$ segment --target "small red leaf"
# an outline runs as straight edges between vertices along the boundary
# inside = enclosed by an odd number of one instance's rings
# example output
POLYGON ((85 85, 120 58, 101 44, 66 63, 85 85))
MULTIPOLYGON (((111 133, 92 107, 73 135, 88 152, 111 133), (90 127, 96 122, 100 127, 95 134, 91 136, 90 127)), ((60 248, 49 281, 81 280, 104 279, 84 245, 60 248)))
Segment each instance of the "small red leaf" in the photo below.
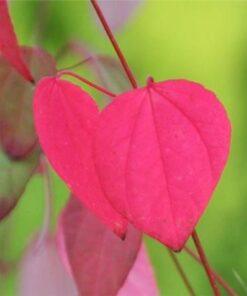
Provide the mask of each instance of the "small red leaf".
POLYGON ((68 273, 62 263, 56 247, 56 244, 52 238, 46 238, 42 244, 37 247, 36 245, 36 241, 32 242, 23 258, 19 268, 18 295, 23 296, 78 296, 78 292, 73 279, 68 273))
POLYGON ((147 252, 143 244, 140 249, 136 260, 123 286, 119 292, 117 296, 130 296, 134 295, 151 296, 158 296, 159 294, 158 289, 153 272, 151 264, 149 260, 147 252))
POLYGON ((63 259, 74 277, 81 295, 105 295, 110 296, 116 295, 119 290, 122 286, 128 274, 134 263, 141 244, 141 233, 129 225, 128 231, 124 242, 116 236, 107 228, 75 198, 71 197, 68 204, 61 216, 59 225, 58 238, 59 245, 63 259))
MULTIPOLYGON (((33 149, 37 143, 37 137, 34 129, 32 104, 33 100, 33 86, 28 82, 17 72, 9 64, 3 56, 0 56, 0 141, 3 149, 12 159, 19 159, 27 156, 33 149)), ((29 66, 36 81, 40 80, 41 77, 49 75, 54 75, 56 72, 55 60, 47 53, 39 48, 34 48, 22 47, 21 51, 25 61, 29 66)))
POLYGON ((92 148, 92 137, 99 118, 99 112, 96 104, 88 94, 73 84, 57 78, 44 78, 39 83, 36 90, 34 103, 35 123, 41 146, 52 165, 57 172, 68 185, 74 194, 82 201, 97 215, 120 236, 124 235, 126 228, 126 222, 111 206, 106 198, 96 173, 92 148))
POLYGON ((0 0, 0 51, 10 63, 25 79, 29 81, 33 81, 33 78, 31 74, 25 64, 20 51, 17 40, 11 20, 9 15, 7 1, 5 0, 0 0))
POLYGON ((175 250, 181 249, 191 233, 206 207, 223 170, 229 152, 230 138, 230 124, 223 106, 219 102, 214 94, 198 84, 183 80, 177 80, 158 83, 151 83, 146 87, 120 95, 102 112, 96 134, 95 145, 96 165, 102 185, 107 197, 117 211, 127 218, 134 226, 175 250))

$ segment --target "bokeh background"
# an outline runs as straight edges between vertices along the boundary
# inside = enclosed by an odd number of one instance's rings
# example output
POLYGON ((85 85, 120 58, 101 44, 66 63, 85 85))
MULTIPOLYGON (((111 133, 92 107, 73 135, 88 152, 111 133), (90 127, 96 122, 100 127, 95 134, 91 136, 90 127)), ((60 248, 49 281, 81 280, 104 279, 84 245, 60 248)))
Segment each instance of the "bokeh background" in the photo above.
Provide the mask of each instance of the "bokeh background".
MULTIPOLYGON (((197 228, 206 251, 212 265, 241 295, 247 295, 247 147, 247 1, 162 1, 146 0, 139 8, 133 16, 116 36, 140 84, 144 86, 147 75, 152 75, 157 81, 175 78, 184 78, 196 81, 215 91, 225 106, 231 119, 233 128, 232 147, 229 162, 207 210, 197 228)), ((11 1, 11 12, 20 44, 30 45, 39 44, 55 56, 64 44, 73 39, 82 41, 99 53, 115 55, 109 43, 94 19, 86 1, 11 1)), ((11 261, 18 260, 32 235, 38 231, 43 219, 44 197, 42 177, 36 174, 28 185, 24 194, 12 215, 0 224, 0 237, 1 257, 11 261)), ((162 295, 188 295, 165 248, 160 244, 148 238, 145 238, 160 290, 162 295)), ((178 256, 199 295, 211 295, 211 291, 202 268, 183 252, 178 256)), ((54 174, 53 178, 54 192, 54 227, 56 218, 68 198, 68 190, 61 180, 54 174)), ((17 295, 16 273, 12 272, 6 277, 0 276, 0 294, 4 296, 17 295)), ((67 56, 58 60, 58 67, 68 66, 75 61, 74 57, 67 56)))

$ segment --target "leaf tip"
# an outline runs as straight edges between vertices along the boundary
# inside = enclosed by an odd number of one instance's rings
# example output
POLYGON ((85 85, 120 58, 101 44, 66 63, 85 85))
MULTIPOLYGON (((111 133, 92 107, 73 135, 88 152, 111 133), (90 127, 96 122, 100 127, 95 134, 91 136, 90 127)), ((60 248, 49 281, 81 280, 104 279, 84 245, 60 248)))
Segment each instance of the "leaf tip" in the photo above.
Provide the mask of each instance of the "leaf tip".
POLYGON ((126 231, 127 233, 126 225, 125 225, 122 223, 115 223, 114 232, 119 238, 120 236, 120 239, 124 241, 126 237, 126 231))

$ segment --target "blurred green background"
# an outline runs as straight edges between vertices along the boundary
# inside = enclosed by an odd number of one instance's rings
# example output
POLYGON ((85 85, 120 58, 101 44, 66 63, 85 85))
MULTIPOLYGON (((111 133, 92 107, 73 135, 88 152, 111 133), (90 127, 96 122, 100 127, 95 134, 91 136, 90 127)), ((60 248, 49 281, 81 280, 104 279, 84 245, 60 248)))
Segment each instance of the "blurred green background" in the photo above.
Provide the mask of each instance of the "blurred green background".
MULTIPOLYGON (((196 81, 215 91, 226 107, 232 121, 233 135, 230 159, 212 200, 197 229, 212 265, 241 295, 247 295, 247 167, 247 1, 157 1, 149 0, 144 3, 120 33, 116 36, 139 82, 143 85, 147 76, 152 75, 157 81, 175 78, 184 78, 196 81)), ((77 39, 85 42, 100 53, 115 54, 105 36, 95 23, 86 1, 12 1, 11 6, 11 14, 14 20, 15 28, 21 44, 29 45, 40 44, 51 53, 55 55, 62 46, 72 39, 77 39)), ((36 175, 29 184, 24 195, 12 215, 0 224, 0 244, 5 247, 3 256, 10 260, 18 260, 30 238, 39 228, 42 222, 43 204, 43 187, 42 178, 36 175)), ((155 270, 161 295, 188 295, 164 247, 151 239, 145 238, 155 270)), ((201 267, 184 253, 178 255, 198 295, 212 295, 207 280, 201 267)), ((65 185, 54 175, 55 210, 57 215, 66 201, 68 193, 65 185)), ((0 294, 4 296, 16 296, 15 273, 0 279, 0 294)), ((65 66, 70 65, 68 58, 59 61, 58 65, 65 66)))

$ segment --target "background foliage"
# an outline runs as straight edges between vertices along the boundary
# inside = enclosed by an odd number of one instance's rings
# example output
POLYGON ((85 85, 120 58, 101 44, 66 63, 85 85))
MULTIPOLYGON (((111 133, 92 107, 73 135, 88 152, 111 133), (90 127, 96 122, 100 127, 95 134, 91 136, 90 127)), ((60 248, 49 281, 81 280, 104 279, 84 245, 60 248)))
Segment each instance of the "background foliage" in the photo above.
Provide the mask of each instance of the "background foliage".
MULTIPOLYGON (((198 229, 211 263, 220 274, 242 295, 247 294, 247 239, 246 235, 247 181, 246 169, 247 163, 247 131, 246 127, 247 105, 247 1, 159 1, 149 0, 144 3, 124 29, 116 36, 141 85, 143 85, 147 76, 152 75, 156 81, 179 77, 197 81, 216 92, 228 110, 233 126, 232 148, 229 162, 211 203, 199 224, 198 229), (236 277, 236 272, 246 285, 242 285, 236 277)), ((114 54, 105 36, 95 24, 92 14, 86 1, 19 1, 11 2, 11 13, 20 43, 27 45, 39 44, 55 55, 66 42, 75 39, 83 41, 100 53, 114 54)), ((0 224, 0 244, 2 256, 9 260, 15 260, 20 257, 24 248, 41 223, 43 210, 43 186, 41 177, 36 175, 29 184, 23 197, 10 217, 0 224)), ((146 239, 162 295, 185 295, 184 287, 164 247, 150 239, 146 239)), ((210 295, 210 289, 202 269, 185 254, 179 256, 196 290, 201 295, 210 295)), ((63 183, 54 175, 55 210, 57 215, 67 199, 68 191, 63 183)), ((15 272, 7 277, 0 277, 0 287, 1 295, 16 295, 17 282, 15 272)), ((58 61, 59 68, 73 64, 76 60, 72 56, 58 61)))

